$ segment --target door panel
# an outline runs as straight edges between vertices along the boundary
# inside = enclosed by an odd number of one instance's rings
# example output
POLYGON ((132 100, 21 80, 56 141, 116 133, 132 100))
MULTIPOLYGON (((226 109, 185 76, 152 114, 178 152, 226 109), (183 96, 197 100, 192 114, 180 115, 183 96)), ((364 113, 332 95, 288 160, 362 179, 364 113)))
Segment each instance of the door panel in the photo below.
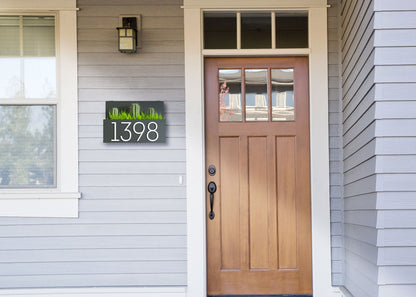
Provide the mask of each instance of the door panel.
POLYGON ((218 172, 213 176, 207 175, 207 184, 211 181, 216 182, 218 190, 214 195, 214 219, 209 219, 210 197, 207 191, 207 241, 208 295, 245 294, 312 294, 311 257, 309 140, 308 59, 301 57, 291 58, 208 58, 205 62, 206 151, 206 168, 214 164, 218 172))

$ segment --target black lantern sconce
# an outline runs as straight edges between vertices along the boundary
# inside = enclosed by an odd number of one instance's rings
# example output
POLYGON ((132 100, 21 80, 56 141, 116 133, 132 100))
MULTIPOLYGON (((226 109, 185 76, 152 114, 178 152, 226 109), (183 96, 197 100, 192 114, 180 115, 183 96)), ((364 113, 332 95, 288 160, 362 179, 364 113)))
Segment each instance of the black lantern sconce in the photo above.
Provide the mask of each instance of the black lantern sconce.
POLYGON ((118 33, 118 48, 120 52, 125 53, 134 53, 137 51, 138 37, 139 36, 137 28, 137 17, 122 17, 122 27, 117 27, 118 33))

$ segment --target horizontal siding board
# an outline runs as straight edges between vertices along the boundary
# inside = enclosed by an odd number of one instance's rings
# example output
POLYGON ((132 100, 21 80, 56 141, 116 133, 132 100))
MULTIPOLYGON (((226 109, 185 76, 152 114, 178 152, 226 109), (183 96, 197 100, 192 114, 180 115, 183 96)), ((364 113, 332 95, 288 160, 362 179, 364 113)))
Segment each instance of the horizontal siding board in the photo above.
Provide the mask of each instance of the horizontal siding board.
POLYGON ((416 228, 412 229, 383 229, 378 231, 379 235, 378 236, 378 246, 393 247, 408 246, 412 247, 416 246, 416 228))
POLYGON ((416 119, 416 101, 408 101, 406 102, 376 102, 376 108, 375 117, 378 119, 416 119))
POLYGON ((377 175, 377 190, 380 191, 416 191, 416 174, 412 173, 406 174, 388 174, 385 173, 377 175))
POLYGON ((375 79, 376 83, 416 83, 416 65, 411 65, 409 66, 376 66, 375 79))
POLYGON ((72 274, 72 275, 97 274, 95 275, 106 274, 102 271, 107 271, 111 269, 112 273, 123 274, 132 274, 179 273, 186 273, 186 261, 165 261, 161 262, 155 261, 137 261, 103 262, 95 261, 93 266, 90 262, 80 262, 74 265, 70 262, 56 262, 34 263, 12 263, 0 264, 0 276, 32 275, 38 271, 42 271, 42 273, 38 273, 38 275, 50 275, 54 274, 59 275, 72 274))
MULTIPOLYGON (((186 260, 186 248, 180 248, 158 249, 98 249, 90 250, 81 249, 55 250, 18 250, 0 251, 0 258, 2 263, 39 263, 62 262, 113 262, 130 261, 135 262, 170 261, 178 261, 182 262, 186 260)), ((183 263, 178 263, 179 268, 183 263)))
POLYGON ((388 137, 383 137, 377 138, 376 143, 376 154, 381 155, 411 155, 416 153, 416 137, 396 137, 394 136, 388 137))
MULTIPOLYGON (((416 228, 416 209, 410 209, 406 210, 385 210, 379 211, 377 227, 381 228, 416 228)), ((416 258, 416 253, 415 256, 416 258)))
POLYGON ((377 206, 377 193, 369 193, 365 194, 357 195, 349 197, 344 197, 344 206, 345 210, 374 210, 377 206))
POLYGON ((186 236, 158 236, 154 235, 146 236, 122 236, 118 235, 114 236, 59 236, 52 240, 48 237, 37 236, 36 238, 32 237, 22 237, 0 238, 1 250, 46 250, 50 249, 65 250, 69 247, 72 249, 89 249, 93 250, 100 249, 129 249, 146 248, 151 249, 162 248, 167 249, 186 248, 186 236))
MULTIPOLYGON (((184 53, 184 41, 170 40, 150 40, 145 43, 140 50, 140 54, 159 53, 184 53)), ((118 53, 118 47, 117 38, 110 40, 99 41, 95 40, 85 40, 79 41, 78 46, 78 53, 118 53)))
POLYGON ((377 11, 388 10, 386 11, 403 10, 416 10, 416 4, 414 0, 397 0, 393 1, 389 0, 377 0, 375 3, 374 9, 377 11))
POLYGON ((182 162, 162 162, 158 163, 154 162, 140 162, 134 163, 130 162, 126 162, 121 165, 120 163, 116 162, 82 162, 79 167, 79 171, 80 175, 106 175, 129 174, 135 175, 138 174, 146 174, 150 175, 161 174, 180 174, 184 175, 186 172, 186 165, 182 162), (121 170, 118 173, 117 170, 121 170))
POLYGON ((179 184, 178 179, 178 175, 172 174, 154 174, 150 175, 146 174, 132 174, 120 173, 118 174, 114 174, 108 175, 104 174, 100 174, 92 175, 88 174, 83 175, 80 181, 80 186, 103 186, 112 187, 110 186, 120 187, 132 185, 139 186, 174 186, 179 184))
POLYGON ((416 247, 381 247, 379 250, 379 257, 378 261, 379 265, 387 266, 396 265, 408 266, 409 265, 416 265, 416 247))
POLYGON ((412 297, 415 295, 416 289, 416 285, 412 284, 407 284, 405 285, 384 285, 380 286, 379 293, 379 297, 388 297, 395 296, 408 297, 412 297))
POLYGON ((163 274, 158 274, 89 274, 91 275, 85 274, 81 276, 77 275, 58 275, 54 274, 48 275, 36 275, 14 276, 2 276, 0 279, 0 287, 5 289, 24 288, 45 288, 53 284, 55 288, 66 287, 106 287, 110 284, 116 283, 120 286, 182 286, 186 285, 186 273, 175 273, 163 274))
POLYGON ((94 151, 86 150, 80 151, 79 156, 80 161, 93 162, 101 161, 112 162, 134 162, 143 161, 147 162, 152 161, 185 161, 185 150, 168 150, 170 149, 153 151, 151 150, 141 150, 139 154, 137 151, 131 150, 123 150, 121 147, 116 155, 112 150, 107 151, 107 150, 94 151))
POLYGON ((345 249, 349 251, 375 265, 377 264, 378 258, 377 247, 373 245, 353 238, 349 238, 345 245, 345 249))
POLYGON ((82 199, 88 200, 103 199, 148 199, 153 197, 157 197, 159 199, 185 199, 186 195, 186 188, 184 187, 170 186, 172 187, 138 187, 134 185, 131 185, 127 187, 121 187, 117 188, 115 187, 85 186, 81 186, 80 190, 82 194, 82 199))
MULTIPOLYGON (((136 65, 151 65, 158 64, 175 65, 184 63, 184 53, 165 53, 143 54, 134 56, 126 55, 120 55, 116 53, 79 53, 78 60, 80 65, 130 65, 133 63, 136 65)), ((183 88, 183 84, 181 87, 183 88)))
POLYGON ((416 195, 416 191, 412 192, 411 190, 406 192, 384 192, 378 193, 378 199, 377 208, 386 210, 391 209, 416 209, 416 199, 414 199, 415 195, 416 195))
POLYGON ((375 12, 375 16, 374 27, 376 29, 399 29, 412 28, 416 28, 416 11, 385 11, 383 12, 375 12))
POLYGON ((85 225, 78 224, 74 225, 48 225, 8 226, 0 226, 0 231, 3 237, 27 237, 48 236, 52 237, 59 236, 117 236, 162 235, 170 236, 177 235, 186 235, 186 224, 91 224, 85 225))
POLYGON ((395 155, 393 156, 377 156, 377 165, 376 172, 379 173, 416 173, 416 155, 395 155))
POLYGON ((106 89, 79 89, 79 98, 80 102, 86 101, 90 102, 94 102, 115 101, 137 100, 148 101, 156 100, 168 101, 179 101, 184 100, 184 89, 162 90, 152 90, 151 96, 149 94, 149 90, 145 89, 114 90, 110 89, 106 89))
POLYGON ((376 123, 376 136, 383 137, 398 137, 402 136, 407 137, 416 137, 416 129, 413 128, 416 127, 416 119, 379 119, 376 123))
POLYGON ((411 65, 416 64, 416 55, 414 55, 415 51, 416 51, 416 47, 379 47, 375 49, 375 65, 411 65))
POLYGON ((386 29, 380 30, 380 29, 375 31, 374 45, 378 47, 382 47, 405 46, 416 46, 416 29, 407 29, 385 30, 386 29))
POLYGON ((125 89, 127 88, 132 89, 136 88, 141 89, 154 89, 152 88, 165 89, 163 88, 170 89, 183 88, 184 81, 184 77, 177 77, 172 77, 108 77, 80 77, 78 84, 80 88, 98 88, 125 89))
POLYGON ((393 285, 398 284, 413 284, 415 281, 416 270, 416 266, 381 266, 379 269, 379 284, 391 284, 393 285))
POLYGON ((379 101, 395 101, 395 100, 399 101, 416 100, 416 83, 385 83, 381 84, 377 84, 376 86, 375 99, 379 101))
POLYGON ((371 158, 364 161, 359 165, 352 168, 347 171, 344 172, 344 185, 346 185, 354 181, 373 175, 375 171, 376 167, 376 159, 375 157, 371 157, 371 158))
POLYGON ((344 229, 345 239, 346 237, 345 244, 346 247, 349 243, 348 242, 351 238, 368 244, 374 246, 376 246, 377 242, 377 234, 374 229, 370 227, 351 224, 345 224, 344 229))
POLYGON ((128 14, 129 15, 134 14, 139 15, 140 13, 143 17, 158 17, 179 16, 183 16, 183 11, 178 4, 172 5, 138 5, 118 6, 102 5, 98 7, 96 6, 91 6, 86 3, 86 5, 77 5, 81 8, 78 14, 79 18, 84 16, 89 17, 98 17, 102 16, 107 17, 111 17, 128 14))
MULTIPOLYGON (((79 206, 80 212, 101 212, 105 211, 110 212, 114 211, 115 212, 138 212, 136 211, 145 212, 151 212, 172 211, 170 212, 182 211, 180 212, 186 211, 186 199, 161 199, 155 198, 129 199, 122 199, 118 197, 112 200, 108 199, 81 200, 79 206)), ((117 226, 121 228, 124 226, 122 225, 117 226)))
POLYGON ((180 64, 175 65, 152 65, 150 66, 146 65, 138 66, 134 65, 126 66, 120 66, 116 65, 112 66, 100 66, 96 65, 92 66, 79 66, 78 73, 80 79, 91 77, 98 79, 101 77, 109 79, 110 74, 112 79, 129 78, 153 78, 180 77, 184 78, 184 65, 180 64))
MULTIPOLYGON (((82 211, 79 216, 79 218, 69 218, 63 221, 61 219, 49 218, 47 222, 49 224, 55 225, 70 224, 113 224, 111 223, 120 224, 143 224, 147 223, 150 224, 171 223, 175 224, 180 223, 186 223, 186 214, 185 210, 174 210, 170 209, 163 211, 148 211, 138 209, 140 210, 116 211, 118 210, 110 211, 82 211)), ((45 224, 44 218, 15 218, 11 217, 2 219, 2 226, 13 225, 41 225, 45 224)))

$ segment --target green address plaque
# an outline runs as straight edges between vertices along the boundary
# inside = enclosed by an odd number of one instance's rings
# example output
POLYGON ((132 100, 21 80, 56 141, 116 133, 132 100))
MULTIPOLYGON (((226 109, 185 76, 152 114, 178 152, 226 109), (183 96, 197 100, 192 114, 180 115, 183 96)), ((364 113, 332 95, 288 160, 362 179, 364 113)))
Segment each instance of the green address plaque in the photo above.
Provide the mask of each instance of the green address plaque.
POLYGON ((164 111, 164 102, 160 101, 106 101, 106 119, 103 120, 103 139, 104 143, 161 143, 166 142, 166 121, 164 111))

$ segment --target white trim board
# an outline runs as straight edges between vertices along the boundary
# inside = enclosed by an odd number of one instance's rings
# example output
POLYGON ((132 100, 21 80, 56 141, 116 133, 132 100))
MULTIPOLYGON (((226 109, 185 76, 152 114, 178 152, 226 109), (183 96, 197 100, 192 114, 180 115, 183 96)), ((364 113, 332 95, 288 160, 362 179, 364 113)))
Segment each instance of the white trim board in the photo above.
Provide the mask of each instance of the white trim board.
POLYGON ((73 297, 186 297, 186 287, 132 287, 130 288, 74 288, 52 289, 30 289, 8 290, 0 290, 0 297, 73 297))
MULTIPOLYGON (((185 1, 184 9, 185 39, 185 82, 187 175, 188 179, 187 194, 188 274, 188 297, 206 297, 206 231, 205 222, 206 218, 205 203, 205 152, 204 113, 204 81, 203 72, 204 54, 211 56, 222 56, 227 55, 227 51, 203 51, 202 46, 202 8, 215 8, 213 1, 185 1)), ((326 1, 290 1, 295 5, 304 5, 309 14, 309 33, 310 47, 308 52, 303 52, 304 56, 309 56, 310 116, 311 189, 312 239, 313 282, 313 296, 326 297, 339 296, 339 291, 331 286, 331 258, 329 188, 329 156, 328 133, 328 82, 327 23, 327 12, 326 1)), ((236 11, 241 7, 238 1, 221 1, 222 5, 217 1, 219 9, 226 7, 236 11)), ((282 56, 282 51, 270 49, 263 53, 257 51, 256 56, 282 56)), ((284 9, 288 1, 272 1, 270 9, 274 9, 281 4, 284 9)), ((268 0, 255 2, 256 7, 267 7, 268 0)), ((284 55, 300 55, 299 50, 287 50, 284 55)))

